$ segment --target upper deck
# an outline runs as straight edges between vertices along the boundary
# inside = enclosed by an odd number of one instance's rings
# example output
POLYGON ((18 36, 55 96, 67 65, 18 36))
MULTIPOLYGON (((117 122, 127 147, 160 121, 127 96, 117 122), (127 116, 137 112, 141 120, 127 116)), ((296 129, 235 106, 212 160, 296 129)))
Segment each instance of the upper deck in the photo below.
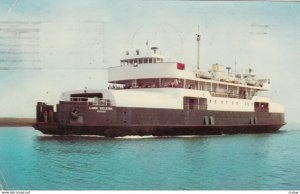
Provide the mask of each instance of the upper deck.
POLYGON ((219 64, 213 64, 212 69, 207 72, 196 70, 192 70, 186 69, 185 64, 172 61, 165 61, 162 55, 157 54, 157 47, 154 47, 154 53, 142 54, 137 50, 135 54, 131 56, 128 54, 126 58, 121 60, 120 66, 112 67, 108 69, 108 81, 111 85, 108 87, 111 89, 126 89, 149 88, 165 88, 169 87, 176 88, 182 88, 209 91, 214 96, 218 95, 220 96, 238 98, 248 98, 253 96, 259 91, 266 91, 270 89, 270 81, 267 79, 257 79, 250 68, 248 73, 232 75, 227 67, 228 72, 225 72, 224 66, 219 64))

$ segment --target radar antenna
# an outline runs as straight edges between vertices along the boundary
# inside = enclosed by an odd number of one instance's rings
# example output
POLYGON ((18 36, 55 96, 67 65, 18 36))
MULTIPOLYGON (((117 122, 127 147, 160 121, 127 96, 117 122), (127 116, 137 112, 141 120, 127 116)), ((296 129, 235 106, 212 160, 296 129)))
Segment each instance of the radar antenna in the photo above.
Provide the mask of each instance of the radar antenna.
POLYGON ((226 67, 226 68, 228 72, 228 76, 229 78, 230 74, 231 67, 226 67))
POLYGON ((151 47, 151 51, 152 49, 155 55, 158 49, 158 47, 151 47))

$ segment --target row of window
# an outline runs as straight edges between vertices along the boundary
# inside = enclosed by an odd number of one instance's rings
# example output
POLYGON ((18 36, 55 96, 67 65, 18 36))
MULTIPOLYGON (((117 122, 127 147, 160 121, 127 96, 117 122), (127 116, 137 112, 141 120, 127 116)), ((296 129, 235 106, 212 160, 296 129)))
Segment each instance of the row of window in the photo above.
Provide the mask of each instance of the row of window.
POLYGON ((121 65, 135 64, 150 63, 156 63, 163 62, 163 59, 161 58, 140 58, 138 59, 133 59, 125 60, 121 60, 121 65))
POLYGON ((153 88, 166 87, 187 88, 197 90, 201 90, 213 92, 215 92, 211 94, 214 95, 214 93, 218 93, 227 94, 225 95, 230 97, 245 98, 250 98, 255 95, 257 94, 257 90, 253 89, 235 86, 232 86, 219 83, 214 83, 206 82, 191 80, 187 80, 175 78, 152 78, 150 79, 146 79, 128 80, 120 81, 119 84, 123 84, 125 85, 124 89, 135 88, 146 88, 148 87, 153 88))
MULTIPOLYGON (((244 102, 244 105, 247 106, 253 106, 254 105, 253 102, 244 102)), ((230 102, 229 101, 225 101, 221 100, 220 103, 223 104, 230 104, 230 102)), ((234 105, 234 104, 239 105, 239 102, 238 101, 234 102, 236 101, 231 101, 231 104, 234 105)), ((213 100, 210 100, 209 102, 210 104, 213 103, 213 100)), ((217 100, 214 100, 214 104, 217 104, 217 100)))

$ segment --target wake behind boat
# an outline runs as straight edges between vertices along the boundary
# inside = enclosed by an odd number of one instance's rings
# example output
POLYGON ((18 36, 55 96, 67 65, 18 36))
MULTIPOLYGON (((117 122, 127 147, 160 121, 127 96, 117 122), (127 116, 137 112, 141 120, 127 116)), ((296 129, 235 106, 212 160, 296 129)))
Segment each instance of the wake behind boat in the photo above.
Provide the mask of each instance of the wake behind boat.
MULTIPOLYGON (((108 68, 108 89, 71 91, 63 93, 55 111, 54 106, 41 102, 37 103, 36 122, 33 127, 45 134, 70 135, 97 135, 111 137, 133 135, 143 136, 148 135, 159 136, 182 135, 211 135, 241 133, 260 133, 276 131, 285 124, 283 105, 271 102, 270 98, 261 96, 260 92, 270 90, 270 79, 257 79, 251 69, 245 74, 231 74, 229 66, 226 73, 224 65, 214 64, 209 72, 200 71, 198 53, 197 70, 187 70, 185 64, 180 62, 166 61, 158 51, 158 47, 152 47, 150 51, 142 52, 137 50, 131 55, 128 51, 125 58, 120 61, 120 65, 108 68)), ((197 35, 198 47, 199 52, 200 35, 197 35)))

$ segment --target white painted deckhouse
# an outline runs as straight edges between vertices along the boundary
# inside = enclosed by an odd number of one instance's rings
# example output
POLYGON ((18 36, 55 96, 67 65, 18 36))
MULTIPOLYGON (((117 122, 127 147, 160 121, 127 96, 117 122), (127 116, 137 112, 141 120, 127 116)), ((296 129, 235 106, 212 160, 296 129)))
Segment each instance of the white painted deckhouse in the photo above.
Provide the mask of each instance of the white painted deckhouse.
POLYGON ((115 106, 136 107, 161 108, 168 108, 179 109, 186 108, 214 110, 231 111, 259 111, 284 112, 283 107, 276 103, 271 103, 268 97, 259 96, 259 91, 266 91, 270 89, 270 79, 257 79, 250 69, 248 73, 235 75, 225 72, 224 66, 219 64, 213 64, 211 69, 208 73, 197 70, 188 70, 183 63, 165 61, 161 55, 154 53, 142 56, 138 53, 125 59, 121 60, 120 66, 113 67, 109 68, 108 73, 109 91, 112 95, 112 102, 115 106), (186 98, 186 100, 181 99, 186 98))

